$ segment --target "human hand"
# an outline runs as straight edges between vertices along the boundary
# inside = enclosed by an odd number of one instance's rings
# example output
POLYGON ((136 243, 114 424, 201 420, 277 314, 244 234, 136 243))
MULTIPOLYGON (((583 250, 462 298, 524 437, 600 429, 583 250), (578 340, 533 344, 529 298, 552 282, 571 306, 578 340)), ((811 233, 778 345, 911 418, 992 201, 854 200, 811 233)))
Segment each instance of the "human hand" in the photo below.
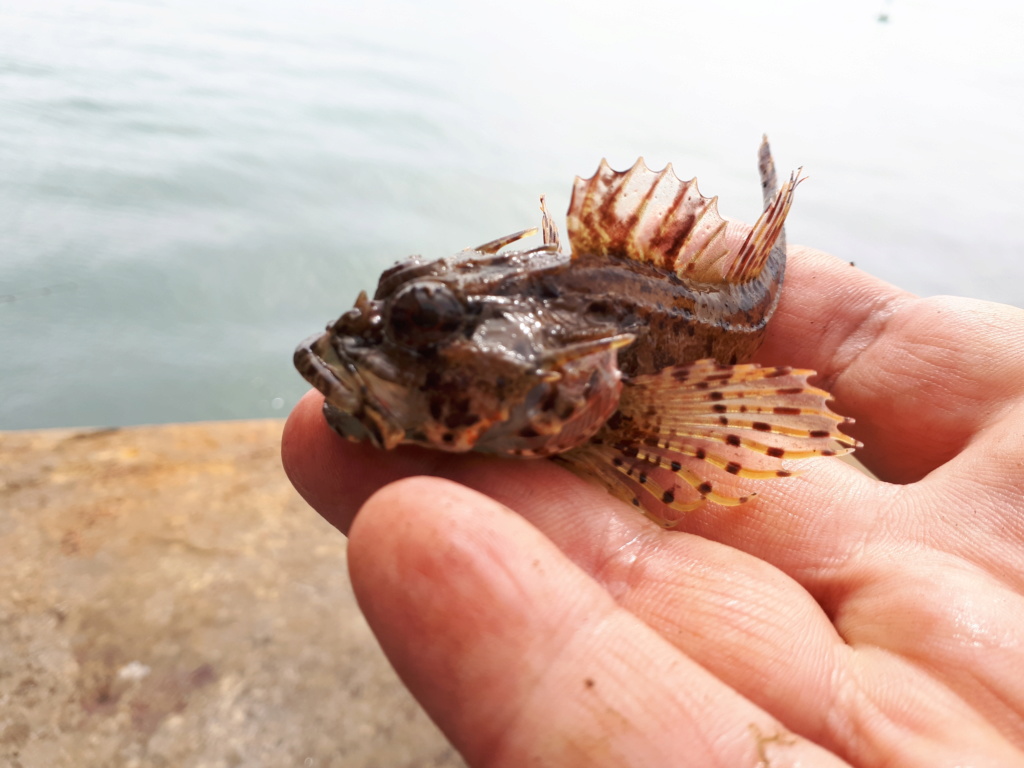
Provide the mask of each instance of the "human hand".
POLYGON ((811 460, 800 478, 757 483, 758 496, 740 508, 703 507, 666 532, 600 489, 545 461, 517 461, 403 448, 387 454, 341 440, 320 416, 321 395, 310 393, 293 412, 285 431, 282 454, 289 476, 310 504, 348 536, 352 584, 367 619, 403 680, 471 766, 892 766, 1024 766, 1024 332, 1024 310, 964 299, 917 299, 826 255, 791 247, 786 286, 758 361, 814 368, 835 398, 834 410, 858 420, 851 432, 866 444, 857 454, 878 481, 837 460, 811 460))

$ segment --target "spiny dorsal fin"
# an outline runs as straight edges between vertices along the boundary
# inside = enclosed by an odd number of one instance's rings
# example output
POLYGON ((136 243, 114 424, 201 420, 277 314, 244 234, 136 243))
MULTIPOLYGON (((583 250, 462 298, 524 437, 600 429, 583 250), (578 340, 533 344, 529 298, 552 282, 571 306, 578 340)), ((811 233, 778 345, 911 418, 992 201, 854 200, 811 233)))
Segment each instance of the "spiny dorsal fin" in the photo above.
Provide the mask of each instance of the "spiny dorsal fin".
POLYGON ((569 240, 574 254, 585 253, 617 256, 654 265, 699 281, 718 282, 723 279, 720 262, 727 254, 724 239, 726 223, 717 210, 716 198, 705 198, 698 191, 696 180, 682 181, 675 175, 671 165, 659 172, 650 171, 641 157, 628 172, 615 172, 604 159, 595 174, 588 179, 576 179, 567 219, 569 240))
MULTIPOLYGON (((611 255, 651 264, 674 272, 677 276, 704 283, 745 282, 757 277, 778 238, 783 237, 783 224, 792 202, 793 191, 799 182, 795 174, 772 199, 740 247, 728 245, 739 241, 735 234, 726 238, 727 225, 733 232, 741 225, 726 222, 717 211, 717 197, 707 198, 700 195, 695 178, 685 182, 676 176, 670 163, 660 172, 651 171, 641 158, 628 171, 616 172, 603 159, 595 175, 586 179, 576 178, 567 218, 567 229, 573 254, 611 255)), ((767 201, 770 189, 774 193, 774 168, 768 146, 764 140, 759 154, 759 168, 767 201)))
POLYGON ((483 253, 494 254, 506 246, 519 240, 535 235, 538 231, 537 227, 533 227, 501 237, 467 250, 471 250, 483 253))
POLYGON ((792 204, 795 189, 805 179, 799 175, 802 169, 798 169, 781 188, 768 205, 757 221, 734 258, 727 268, 725 276, 728 281, 738 283, 746 282, 756 277, 764 266, 773 248, 777 244, 784 249, 785 245, 784 222, 792 204))

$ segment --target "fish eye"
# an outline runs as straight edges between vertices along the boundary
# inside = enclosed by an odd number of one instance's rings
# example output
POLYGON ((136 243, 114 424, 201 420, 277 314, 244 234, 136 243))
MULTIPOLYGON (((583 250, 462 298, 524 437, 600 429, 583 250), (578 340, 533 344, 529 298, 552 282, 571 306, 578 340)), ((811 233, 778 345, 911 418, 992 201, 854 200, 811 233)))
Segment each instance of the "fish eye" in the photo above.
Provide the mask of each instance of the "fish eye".
POLYGON ((465 314, 462 305, 447 285, 435 281, 421 281, 405 287, 398 292, 388 306, 387 315, 387 333, 394 342, 413 349, 433 346, 443 341, 461 328, 465 314))

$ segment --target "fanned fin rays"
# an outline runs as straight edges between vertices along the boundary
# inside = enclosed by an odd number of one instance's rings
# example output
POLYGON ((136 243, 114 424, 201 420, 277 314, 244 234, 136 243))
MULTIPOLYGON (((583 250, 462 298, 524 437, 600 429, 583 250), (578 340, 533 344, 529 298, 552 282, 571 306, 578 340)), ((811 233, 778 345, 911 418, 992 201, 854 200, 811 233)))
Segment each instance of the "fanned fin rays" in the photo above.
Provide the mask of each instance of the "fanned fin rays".
POLYGON ((540 207, 542 214, 542 222, 541 227, 543 242, 545 246, 549 246, 551 250, 558 251, 560 248, 560 239, 557 227, 547 210, 545 202, 545 196, 541 194, 540 201, 540 207))
POLYGON ((738 486, 737 478, 756 480, 794 475, 782 461, 847 454, 860 444, 838 428, 850 422, 827 408, 828 393, 806 383, 814 371, 749 364, 725 366, 709 359, 687 365, 670 368, 626 382, 617 412, 591 442, 555 459, 578 473, 597 478, 615 495, 641 508, 649 518, 666 527, 675 526, 680 514, 698 508, 708 500, 726 507, 743 503, 755 494, 738 486))
MULTIPOLYGON (((861 444, 838 429, 853 422, 829 410, 829 393, 807 383, 815 371, 750 364, 724 365, 710 358, 625 381, 617 411, 588 443, 550 458, 579 474, 604 484, 612 494, 640 508, 651 520, 666 528, 674 527, 684 514, 711 502, 724 506, 742 505, 757 493, 742 487, 742 481, 789 477, 798 473, 782 462, 849 453, 861 444)), ((703 198, 694 179, 682 182, 669 165, 659 172, 650 171, 641 157, 628 171, 616 172, 603 159, 592 178, 576 178, 566 222, 572 254, 608 255, 649 263, 687 280, 711 286, 746 283, 759 277, 774 249, 786 250, 784 225, 797 187, 803 180, 800 168, 780 188, 766 136, 759 149, 759 166, 764 202, 763 212, 741 242, 717 210, 717 197, 703 198)), ((603 345, 612 349, 632 343, 633 335, 623 334, 610 339, 584 340, 553 354, 568 359, 585 356, 603 345)), ((543 245, 526 253, 559 251, 560 235, 541 198, 543 245)), ((524 237, 537 233, 537 228, 499 238, 474 249, 491 254, 524 237)))
POLYGON ((603 159, 596 173, 588 179, 576 179, 567 219, 568 237, 574 254, 582 253, 617 256, 654 265, 686 277, 709 282, 722 281, 723 272, 714 268, 728 253, 724 239, 726 223, 717 211, 717 198, 705 198, 698 192, 696 180, 682 181, 675 175, 671 165, 659 172, 650 171, 641 157, 628 171, 616 172, 603 159))
POLYGON ((743 244, 725 271, 725 279, 730 282, 742 283, 755 278, 761 271, 775 245, 785 248, 784 222, 791 207, 795 189, 804 179, 799 175, 803 169, 797 169, 770 202, 751 230, 743 244))
POLYGON ((765 197, 765 209, 740 247, 731 246, 726 236, 727 223, 718 212, 717 197, 707 198, 700 195, 696 179, 682 181, 675 174, 670 163, 660 172, 650 171, 641 157, 628 171, 614 171, 604 159, 592 178, 576 178, 567 219, 568 234, 573 253, 612 255, 652 264, 675 273, 679 277, 710 284, 725 282, 742 283, 757 277, 776 243, 784 246, 783 225, 791 205, 794 191, 800 180, 798 171, 776 192, 777 182, 768 144, 764 138, 759 155, 759 166, 765 197))

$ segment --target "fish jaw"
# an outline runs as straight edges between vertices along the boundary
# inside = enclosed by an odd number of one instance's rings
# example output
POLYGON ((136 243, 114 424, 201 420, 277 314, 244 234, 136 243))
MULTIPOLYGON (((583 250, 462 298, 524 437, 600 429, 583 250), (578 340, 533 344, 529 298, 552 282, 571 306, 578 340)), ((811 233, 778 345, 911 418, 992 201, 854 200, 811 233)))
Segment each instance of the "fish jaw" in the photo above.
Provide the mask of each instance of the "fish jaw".
POLYGON ((391 416, 368 397, 368 388, 353 361, 345 360, 331 342, 331 336, 329 332, 310 336, 296 348, 293 359, 295 366, 302 376, 325 397, 324 411, 328 422, 342 437, 357 442, 367 440, 377 448, 390 449, 402 442, 406 432, 391 416))

